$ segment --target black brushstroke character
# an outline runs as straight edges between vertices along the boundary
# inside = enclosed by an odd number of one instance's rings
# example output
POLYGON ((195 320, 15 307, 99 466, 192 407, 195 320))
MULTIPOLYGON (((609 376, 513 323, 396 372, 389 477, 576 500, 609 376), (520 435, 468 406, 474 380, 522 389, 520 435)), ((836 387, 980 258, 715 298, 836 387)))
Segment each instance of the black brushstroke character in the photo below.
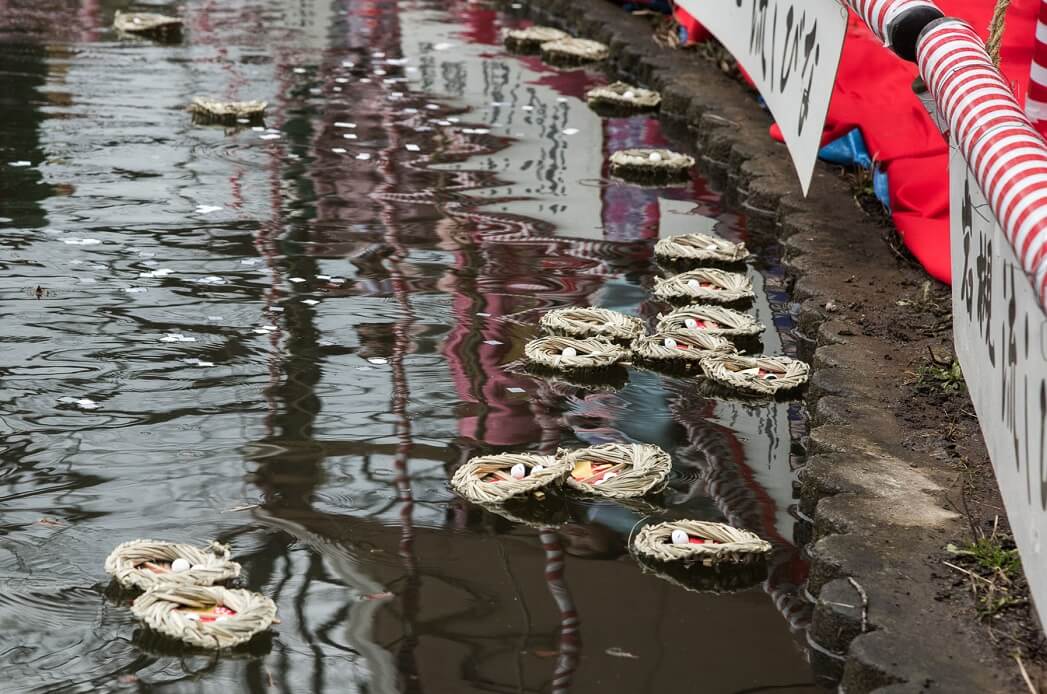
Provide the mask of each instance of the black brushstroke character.
POLYGON ((986 233, 980 233, 979 238, 979 244, 980 250, 976 263, 977 280, 976 291, 977 298, 976 309, 976 317, 980 331, 984 334, 991 367, 996 367, 995 354, 995 347, 991 333, 992 308, 991 303, 992 281, 992 240, 986 233))
POLYGON ((817 20, 815 20, 810 31, 804 38, 804 62, 801 74, 801 80, 806 79, 801 100, 801 106, 798 116, 797 134, 802 135, 809 114, 810 100, 810 94, 817 67, 820 61, 820 45, 817 41, 817 20))
POLYGON ((968 320, 973 318, 974 281, 973 270, 970 264, 971 245, 973 226, 973 206, 971 197, 970 182, 969 176, 964 183, 964 194, 961 206, 961 219, 963 234, 963 269, 960 276, 961 278, 960 297, 966 308, 968 320))

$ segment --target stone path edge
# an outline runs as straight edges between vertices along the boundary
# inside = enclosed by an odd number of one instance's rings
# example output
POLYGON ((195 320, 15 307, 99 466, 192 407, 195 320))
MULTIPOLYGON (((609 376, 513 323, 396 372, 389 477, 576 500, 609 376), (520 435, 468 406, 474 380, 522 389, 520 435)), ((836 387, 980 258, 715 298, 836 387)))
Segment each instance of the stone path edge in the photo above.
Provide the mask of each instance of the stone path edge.
POLYGON ((864 335, 860 327, 832 306, 868 302, 872 282, 899 272, 897 260, 883 239, 883 229, 858 209, 848 184, 819 162, 808 199, 803 197, 785 148, 768 137, 770 119, 747 89, 692 52, 670 49, 655 42, 649 20, 626 13, 606 0, 536 0, 512 4, 496 0, 504 10, 610 45, 609 73, 662 92, 662 118, 686 124, 705 171, 718 178, 733 205, 774 229, 783 246, 783 260, 799 310, 798 329, 809 338, 813 376, 806 400, 812 419, 807 462, 801 473, 801 510, 812 519, 811 572, 807 589, 815 607, 808 638, 815 674, 841 678, 839 690, 852 694, 867 692, 1010 692, 1013 679, 992 666, 997 661, 980 627, 935 600, 933 558, 951 538, 963 535, 962 519, 944 504, 947 471, 902 446, 906 428, 883 405, 885 393, 898 389, 905 362, 889 361, 895 346, 889 340, 864 335))

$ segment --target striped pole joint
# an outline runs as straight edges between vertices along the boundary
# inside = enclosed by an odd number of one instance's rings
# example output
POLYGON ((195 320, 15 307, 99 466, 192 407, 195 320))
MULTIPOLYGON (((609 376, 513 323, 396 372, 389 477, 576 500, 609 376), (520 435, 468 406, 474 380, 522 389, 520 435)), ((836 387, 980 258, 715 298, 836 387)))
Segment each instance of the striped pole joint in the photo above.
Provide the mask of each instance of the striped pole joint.
POLYGON ((935 6, 921 4, 904 9, 887 27, 888 37, 888 45, 899 57, 910 62, 916 62, 916 49, 919 37, 926 27, 945 16, 943 12, 935 6))

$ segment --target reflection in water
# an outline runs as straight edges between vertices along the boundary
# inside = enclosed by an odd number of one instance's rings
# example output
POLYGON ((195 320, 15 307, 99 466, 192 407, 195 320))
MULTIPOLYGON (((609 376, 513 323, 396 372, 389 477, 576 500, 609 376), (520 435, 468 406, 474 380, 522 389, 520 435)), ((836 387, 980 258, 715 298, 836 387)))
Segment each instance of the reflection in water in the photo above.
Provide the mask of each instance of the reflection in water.
MULTIPOLYGON (((603 76, 587 70, 552 70, 533 58, 506 57, 496 43, 502 17, 483 3, 409 0, 187 0, 185 44, 171 47, 117 39, 104 28, 124 1, 10 0, 0 6, 0 53, 7 118, 0 126, 0 238, 9 259, 3 285, 5 413, 0 420, 0 661, 17 691, 90 691, 171 684, 203 691, 526 692, 690 691, 697 651, 706 691, 808 690, 801 642, 808 609, 796 593, 807 571, 792 538, 790 434, 799 417, 782 405, 753 406, 700 398, 691 383, 634 370, 625 388, 597 391, 531 377, 512 369, 542 310, 592 303, 653 318, 651 247, 660 234, 710 228, 749 241, 744 219, 725 211, 702 179, 669 189, 639 188, 601 180, 603 161, 614 148, 665 143, 657 121, 646 118, 600 120, 578 98, 603 76), (232 542, 250 588, 273 596, 283 618, 267 654, 177 657, 149 645, 120 598, 104 593, 103 558, 116 542, 141 536, 232 542), (676 463, 669 490, 647 505, 571 499, 554 522, 518 522, 469 505, 449 493, 448 476, 472 454, 506 450, 544 450, 607 441, 649 441, 669 449, 676 463), (639 569, 627 554, 628 538, 640 522, 682 515, 723 520, 758 531, 776 546, 770 574, 762 589, 719 595, 687 592, 639 569), (194 128, 181 108, 195 94, 271 102, 265 128, 194 128)), ((754 272, 759 320, 789 330, 782 297, 754 272)), ((782 346, 773 328, 763 338, 769 352, 782 346)))

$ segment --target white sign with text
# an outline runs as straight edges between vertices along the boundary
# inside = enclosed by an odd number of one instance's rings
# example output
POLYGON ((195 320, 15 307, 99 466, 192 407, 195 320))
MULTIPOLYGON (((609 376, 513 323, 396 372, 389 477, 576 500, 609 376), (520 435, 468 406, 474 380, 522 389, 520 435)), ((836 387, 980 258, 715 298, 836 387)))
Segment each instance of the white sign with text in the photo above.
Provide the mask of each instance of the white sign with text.
POLYGON ((806 196, 812 178, 847 28, 847 12, 837 0, 676 0, 676 4, 692 15, 720 41, 752 78, 780 128, 806 196))
POLYGON ((1038 304, 1035 293, 973 175, 955 145, 950 154, 950 208, 953 315, 956 350, 992 461, 1006 511, 1042 623, 1047 623, 1047 469, 1044 453, 1047 436, 1047 316, 1038 304))

